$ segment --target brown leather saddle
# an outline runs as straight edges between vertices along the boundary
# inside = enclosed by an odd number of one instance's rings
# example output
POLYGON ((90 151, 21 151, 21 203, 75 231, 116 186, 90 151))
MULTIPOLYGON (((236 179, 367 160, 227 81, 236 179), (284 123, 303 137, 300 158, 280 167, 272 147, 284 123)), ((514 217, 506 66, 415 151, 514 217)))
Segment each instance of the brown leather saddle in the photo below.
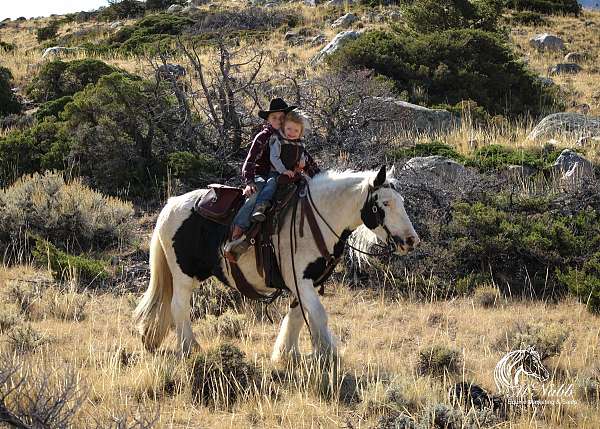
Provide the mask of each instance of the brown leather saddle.
MULTIPOLYGON (((267 286, 278 290, 277 295, 287 288, 281 275, 272 238, 273 235, 279 232, 281 223, 290 206, 298 196, 298 185, 299 179, 290 179, 285 176, 279 176, 278 185, 271 209, 266 212, 266 221, 259 223, 253 223, 246 235, 251 245, 255 246, 256 265, 257 271, 264 279, 267 286)), ((209 191, 198 199, 194 205, 194 211, 201 216, 214 222, 224 225, 231 225, 234 217, 243 204, 244 200, 242 189, 218 184, 212 184, 208 186, 209 191)), ((251 299, 270 299, 274 296, 265 296, 257 292, 248 282, 236 264, 228 264, 239 292, 251 299)), ((229 234, 224 240, 230 239, 229 234)))

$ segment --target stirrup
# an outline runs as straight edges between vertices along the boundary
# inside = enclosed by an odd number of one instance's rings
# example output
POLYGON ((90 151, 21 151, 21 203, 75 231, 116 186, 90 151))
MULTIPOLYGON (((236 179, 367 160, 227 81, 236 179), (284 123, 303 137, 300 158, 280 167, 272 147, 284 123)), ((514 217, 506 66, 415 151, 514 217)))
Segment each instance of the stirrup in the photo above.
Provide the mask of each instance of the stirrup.
MULTIPOLYGON (((229 241, 224 248, 224 252, 230 255, 237 260, 239 256, 247 251, 250 246, 246 238, 246 234, 244 234, 237 239, 229 241)), ((231 260, 230 258, 227 259, 231 260)))

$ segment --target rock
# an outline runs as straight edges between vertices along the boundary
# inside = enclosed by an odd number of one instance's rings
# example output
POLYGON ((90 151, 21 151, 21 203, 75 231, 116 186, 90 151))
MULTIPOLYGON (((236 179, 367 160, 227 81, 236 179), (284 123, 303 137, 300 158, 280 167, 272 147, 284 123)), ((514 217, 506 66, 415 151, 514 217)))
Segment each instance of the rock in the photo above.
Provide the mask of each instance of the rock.
POLYGON ((181 13, 184 14, 188 14, 192 13, 196 10, 195 7, 190 6, 186 6, 182 9, 181 13))
POLYGON ((555 66, 549 68, 548 70, 550 75, 565 74, 575 74, 581 71, 582 69, 578 64, 572 63, 560 63, 555 66))
POLYGON ((544 77, 539 77, 539 80, 542 85, 542 86, 547 87, 554 85, 554 81, 550 78, 544 77))
POLYGON ((436 155, 434 156, 420 157, 412 158, 404 165, 403 170, 409 170, 418 174, 424 172, 432 173, 434 175, 448 179, 454 179, 458 176, 462 175, 466 173, 466 168, 462 165, 451 159, 436 155))
POLYGON ((391 22, 396 22, 402 20, 402 13, 399 11, 393 11, 389 13, 388 18, 391 22))
POLYGON ((178 13, 182 12, 183 8, 181 5, 177 4, 173 4, 167 8, 167 13, 178 13))
POLYGON ((558 174, 562 174, 562 179, 571 182, 584 178, 594 176, 593 164, 588 160, 576 152, 575 152, 570 149, 564 149, 555 162, 552 167, 558 174))
POLYGON ((443 109, 431 109, 413 104, 390 97, 370 97, 368 100, 370 111, 378 111, 385 112, 385 117, 391 120, 376 123, 371 127, 382 128, 391 127, 395 129, 401 128, 402 130, 420 133, 446 133, 452 129, 460 123, 460 119, 443 109))
POLYGON ((326 39, 324 35, 318 35, 311 38, 310 43, 314 46, 324 44, 326 41, 326 39))
POLYGON ((305 41, 304 37, 301 36, 297 33, 291 32, 287 32, 284 37, 284 39, 288 44, 293 46, 303 44, 305 41))
POLYGON ((110 24, 110 28, 114 30, 123 25, 121 21, 115 21, 110 24))
POLYGON ((506 167, 505 174, 508 178, 515 179, 520 179, 532 176, 536 174, 538 170, 533 167, 525 165, 510 165, 506 167))
POLYGON ((529 40, 529 45, 539 50, 559 51, 564 49, 564 43, 562 39, 557 36, 552 35, 545 33, 536 36, 529 40))
POLYGON ((317 2, 316 0, 304 0, 304 4, 305 4, 312 7, 316 7, 318 3, 317 2))
POLYGON ((531 140, 545 139, 560 135, 566 136, 569 140, 574 141, 583 135, 596 135, 600 134, 600 117, 594 117, 572 112, 563 112, 549 115, 542 119, 530 133, 527 138, 531 140))
POLYGON ((164 64, 160 65, 156 71, 157 78, 168 79, 178 79, 186 75, 186 69, 182 66, 177 64, 173 64, 167 63, 169 64, 164 64))
POLYGON ((265 8, 272 8, 277 6, 278 4, 274 2, 269 2, 264 5, 265 8))
POLYGON ((331 27, 334 28, 347 28, 353 24, 355 22, 359 20, 357 16, 352 13, 348 13, 338 18, 337 20, 333 22, 331 27))
POLYGON ((331 0, 327 2, 326 1, 325 6, 334 7, 345 7, 347 3, 347 5, 352 5, 356 3, 356 0, 331 0))
POLYGON ((208 3, 208 0, 188 0, 188 5, 192 7, 198 7, 204 5, 208 3))
POLYGON ((287 32, 286 34, 285 32, 284 39, 286 41, 288 41, 295 38, 299 37, 299 34, 294 32, 287 32))
POLYGON ((310 62, 311 65, 315 65, 323 61, 325 57, 329 56, 338 50, 342 46, 348 42, 356 39, 362 34, 358 31, 349 30, 347 31, 343 31, 339 33, 323 48, 316 54, 310 62))
POLYGON ((568 63, 579 63, 583 61, 583 55, 579 53, 575 52, 571 52, 567 54, 566 54, 564 58, 564 61, 568 63))
POLYGON ((42 59, 46 58, 47 56, 54 55, 58 55, 64 53, 72 52, 80 50, 84 49, 83 48, 77 47, 69 47, 53 46, 55 47, 50 47, 44 50, 44 51, 42 55, 42 59))

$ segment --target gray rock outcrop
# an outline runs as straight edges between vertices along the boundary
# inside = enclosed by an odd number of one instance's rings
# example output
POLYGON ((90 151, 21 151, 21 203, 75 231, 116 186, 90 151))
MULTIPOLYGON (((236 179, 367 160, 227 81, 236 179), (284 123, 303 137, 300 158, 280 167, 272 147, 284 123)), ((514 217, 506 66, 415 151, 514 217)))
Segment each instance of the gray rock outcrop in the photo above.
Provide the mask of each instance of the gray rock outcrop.
POLYGON ((546 33, 535 36, 529 40, 529 45, 539 50, 559 51, 564 49, 564 43, 562 39, 557 36, 546 33))
POLYGON ((561 174, 564 181, 574 182, 583 178, 593 177, 594 172, 592 163, 581 155, 569 149, 564 149, 552 166, 556 173, 561 174))
POLYGON ((349 30, 347 31, 343 31, 339 33, 324 47, 314 56, 310 63, 313 65, 319 64, 321 62, 328 56, 332 54, 345 44, 352 40, 356 39, 362 34, 358 31, 349 30))
POLYGON ((549 115, 542 119, 530 133, 527 138, 531 140, 546 139, 561 135, 574 142, 582 136, 595 135, 600 135, 600 117, 594 117, 572 112, 563 112, 549 115))
POLYGON ((181 5, 177 4, 173 4, 167 8, 167 13, 177 13, 182 12, 183 8, 181 5))
POLYGON ((461 164, 451 159, 442 156, 434 155, 435 156, 419 157, 412 158, 404 165, 403 170, 408 170, 417 173, 422 173, 424 172, 433 174, 436 176, 451 180, 467 172, 466 168, 461 164))
POLYGON ((351 13, 348 13, 340 17, 335 21, 332 24, 332 28, 346 28, 350 27, 353 23, 359 20, 359 19, 355 14, 351 13))
POLYGON ((550 75, 565 74, 574 74, 579 73, 582 69, 578 64, 574 63, 560 63, 554 66, 553 66, 548 69, 550 75))

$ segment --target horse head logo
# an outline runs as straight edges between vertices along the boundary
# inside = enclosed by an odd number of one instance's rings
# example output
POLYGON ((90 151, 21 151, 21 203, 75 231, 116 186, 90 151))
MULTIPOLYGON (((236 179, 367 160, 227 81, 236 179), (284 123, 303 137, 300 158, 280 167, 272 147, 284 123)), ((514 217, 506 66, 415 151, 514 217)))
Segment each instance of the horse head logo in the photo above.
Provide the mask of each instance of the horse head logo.
POLYGON ((550 375, 548 371, 543 364, 539 353, 531 345, 526 348, 513 351, 505 355, 498 363, 495 368, 494 375, 495 381, 498 388, 501 392, 509 392, 519 387, 520 375, 524 374, 539 381, 544 382, 548 380, 550 375))

